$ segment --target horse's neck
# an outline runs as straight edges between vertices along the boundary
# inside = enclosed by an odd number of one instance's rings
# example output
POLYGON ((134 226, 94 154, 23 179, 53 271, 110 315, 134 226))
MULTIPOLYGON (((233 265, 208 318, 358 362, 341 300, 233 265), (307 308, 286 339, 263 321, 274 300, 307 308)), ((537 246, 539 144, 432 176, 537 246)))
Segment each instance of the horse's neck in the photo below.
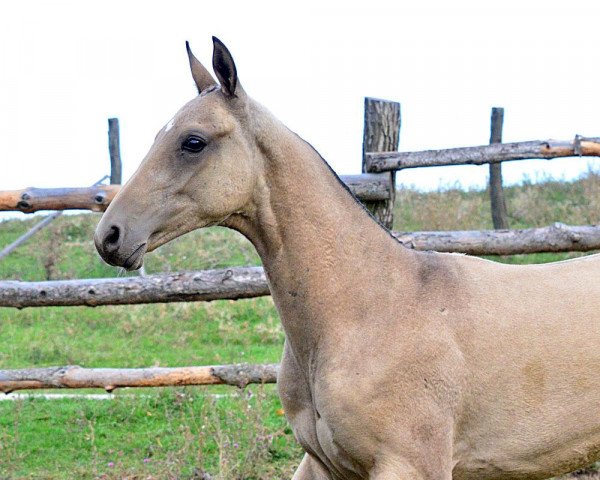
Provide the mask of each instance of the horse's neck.
POLYGON ((381 251, 394 250, 401 257, 405 251, 382 229, 354 199, 315 150, 277 121, 267 117, 260 126, 257 143, 265 165, 255 201, 255 213, 232 225, 251 240, 262 259, 275 301, 281 314, 283 324, 289 343, 300 345, 294 349, 310 350, 324 333, 337 327, 344 319, 344 304, 351 308, 350 296, 358 297, 369 280, 366 265, 386 262, 381 256, 381 251))

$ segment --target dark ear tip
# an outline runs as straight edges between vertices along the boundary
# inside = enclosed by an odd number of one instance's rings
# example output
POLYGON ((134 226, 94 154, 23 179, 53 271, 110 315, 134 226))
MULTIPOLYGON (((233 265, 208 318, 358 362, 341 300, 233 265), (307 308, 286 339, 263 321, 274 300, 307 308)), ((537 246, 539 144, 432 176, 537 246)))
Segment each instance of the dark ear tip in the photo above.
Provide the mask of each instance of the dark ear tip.
POLYGON ((231 96, 235 96, 235 93, 237 85, 237 73, 235 64, 231 55, 227 48, 217 37, 212 36, 214 49, 213 52, 213 68, 221 84, 223 91, 225 91, 231 96))

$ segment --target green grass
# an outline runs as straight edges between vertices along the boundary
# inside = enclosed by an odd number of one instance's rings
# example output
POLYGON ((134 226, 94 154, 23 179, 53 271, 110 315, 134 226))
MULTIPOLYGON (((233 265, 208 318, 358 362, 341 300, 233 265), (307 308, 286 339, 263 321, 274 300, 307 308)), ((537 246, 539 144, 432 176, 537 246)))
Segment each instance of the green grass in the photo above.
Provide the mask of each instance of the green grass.
POLYGON ((292 470, 301 454, 282 415, 278 413, 280 406, 273 386, 259 386, 240 391, 231 391, 224 397, 206 395, 203 389, 160 389, 152 394, 134 395, 121 391, 110 401, 29 399, 3 403, 0 418, 0 471, 3 478, 41 478, 62 479, 85 478, 192 478, 204 471, 220 473, 220 478, 276 478, 291 477, 292 470))
POLYGON ((221 301, 204 304, 173 304, 99 307, 92 309, 87 307, 28 309, 19 312, 9 309, 0 309, 0 333, 2 338, 11 340, 0 344, 0 366, 4 368, 65 364, 74 364, 90 367, 139 367, 153 365, 169 366, 232 363, 243 361, 262 362, 277 362, 281 353, 283 336, 277 315, 270 298, 260 298, 246 301, 221 301))
MULTIPOLYGON (((303 455, 286 424, 274 386, 250 387, 243 392, 229 387, 199 387, 116 391, 116 401, 68 400, 31 400, 0 403, 0 478, 135 478, 192 478, 204 470, 219 478, 241 478, 256 479, 289 478, 303 455)), ((245 300, 129 306, 50 308, 15 310, 0 307, 0 369, 73 364, 90 367, 127 367, 205 365, 243 362, 268 363, 280 361, 284 335, 270 297, 245 300)), ((91 241, 98 215, 62 216, 50 227, 0 263, 0 278, 34 281, 47 279, 113 277, 125 273, 101 263, 91 241)), ((245 239, 231 231, 217 228, 190 234, 149 255, 146 264, 148 273, 259 264, 257 253, 245 239)), ((0 223, 0 245, 7 244, 26 231, 37 219, 0 223)))
MULTIPOLYGON (((285 422, 274 386, 255 386, 242 391, 229 387, 203 387, 117 390, 114 401, 96 401, 81 399, 53 400, 34 399, 0 402, 0 479, 42 478, 57 479, 80 478, 201 478, 204 471, 220 479, 266 479, 289 478, 303 455, 285 422)), ((70 364, 92 367, 122 367, 203 365, 242 362, 278 362, 284 338, 271 298, 249 300, 129 306, 15 309, 0 308, 0 368, 37 367, 70 364)), ((0 278, 34 281, 50 279, 115 277, 125 273, 101 262, 91 240, 99 215, 65 215, 0 263, 0 278)), ((572 224, 596 224, 600 218, 600 177, 593 171, 572 183, 549 181, 539 185, 528 183, 507 189, 510 223, 513 228, 544 226, 557 221, 572 224)), ((427 194, 409 189, 398 191, 395 214, 396 230, 474 229, 491 228, 488 192, 447 189, 427 194)), ((255 250, 242 236, 224 229, 215 228, 191 233, 146 256, 147 273, 260 264, 255 250)), ((0 246, 8 244, 40 219, 33 218, 0 222, 0 246)), ((522 255, 492 259, 514 263, 546 262, 582 255, 577 253, 522 255)))

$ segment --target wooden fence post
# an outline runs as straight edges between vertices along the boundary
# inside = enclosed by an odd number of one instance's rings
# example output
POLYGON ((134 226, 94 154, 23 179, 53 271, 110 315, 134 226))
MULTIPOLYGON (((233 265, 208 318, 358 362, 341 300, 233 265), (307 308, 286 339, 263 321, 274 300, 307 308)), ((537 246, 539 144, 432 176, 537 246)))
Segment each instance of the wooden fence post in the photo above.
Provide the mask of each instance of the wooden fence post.
POLYGON ((120 153, 119 123, 118 118, 108 118, 108 124, 109 128, 108 132, 109 140, 109 150, 111 167, 110 184, 122 184, 122 167, 120 153))
MULTIPOLYGON (((400 103, 366 97, 364 105, 364 125, 362 171, 366 173, 366 152, 386 152, 398 150, 401 121, 401 108, 400 103)), ((382 175, 389 175, 390 185, 390 195, 387 200, 375 202, 364 202, 367 208, 381 224, 390 230, 393 226, 393 211, 395 196, 395 172, 389 172, 382 175)))
MULTIPOLYGON (((502 163, 491 163, 489 166, 490 180, 490 194, 492 218, 494 229, 509 229, 507 209, 504 192, 502 184, 502 163)), ((491 123, 490 144, 498 143, 502 143, 502 135, 504 108, 493 107, 491 115, 491 123)))

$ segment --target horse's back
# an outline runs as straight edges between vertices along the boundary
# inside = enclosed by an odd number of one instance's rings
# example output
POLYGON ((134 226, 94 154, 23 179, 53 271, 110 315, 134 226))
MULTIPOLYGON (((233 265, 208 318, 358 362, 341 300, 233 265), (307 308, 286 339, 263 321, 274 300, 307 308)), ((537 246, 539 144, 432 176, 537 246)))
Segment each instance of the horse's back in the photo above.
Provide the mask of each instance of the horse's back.
POLYGON ((600 254, 588 257, 545 265, 511 266, 464 258, 459 261, 464 267, 464 288, 470 292, 469 300, 454 332, 464 358, 469 380, 463 394, 462 415, 457 424, 456 454, 461 478, 486 478, 484 472, 490 473, 490 478, 541 478, 589 464, 600 456, 600 374, 600 254))

